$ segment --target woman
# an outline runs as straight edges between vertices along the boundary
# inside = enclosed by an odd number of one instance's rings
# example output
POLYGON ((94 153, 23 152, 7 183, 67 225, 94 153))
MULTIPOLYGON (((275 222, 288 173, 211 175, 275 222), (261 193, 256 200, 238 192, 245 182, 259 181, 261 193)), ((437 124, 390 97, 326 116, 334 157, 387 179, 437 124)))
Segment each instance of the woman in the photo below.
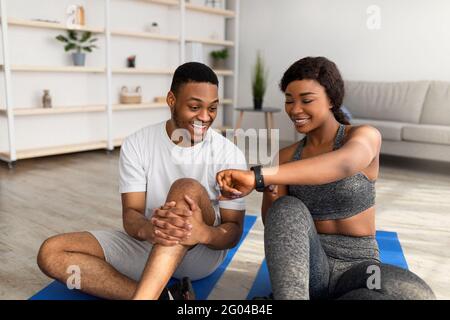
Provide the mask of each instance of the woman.
POLYGON ((262 218, 265 225, 265 253, 275 299, 435 299, 434 294, 426 283, 410 271, 380 263, 378 246, 375 237, 375 182, 378 176, 381 136, 377 129, 367 125, 351 127, 340 109, 344 95, 344 83, 336 65, 324 57, 308 57, 295 62, 284 74, 279 86, 285 95, 285 110, 299 133, 305 134, 305 139, 279 151, 279 165, 267 168, 253 167, 251 171, 227 170, 218 173, 217 180, 224 198, 233 198, 245 196, 255 188, 264 192, 262 208, 262 218))

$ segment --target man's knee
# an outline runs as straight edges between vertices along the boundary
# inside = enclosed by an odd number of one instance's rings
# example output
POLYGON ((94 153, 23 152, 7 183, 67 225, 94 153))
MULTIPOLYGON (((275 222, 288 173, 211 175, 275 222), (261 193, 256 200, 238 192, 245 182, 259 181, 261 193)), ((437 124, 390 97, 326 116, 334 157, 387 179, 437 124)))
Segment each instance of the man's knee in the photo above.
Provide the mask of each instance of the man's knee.
POLYGON ((206 206, 209 201, 209 197, 208 193, 201 183, 195 179, 189 178, 179 178, 172 184, 168 194, 167 200, 174 201, 172 200, 178 201, 184 198, 185 195, 189 196, 193 200, 200 206, 206 206))
POLYGON ((170 192, 175 191, 184 191, 182 192, 191 191, 189 192, 204 190, 204 188, 201 184, 201 183, 194 179, 190 178, 180 178, 175 181, 171 186, 170 192))
POLYGON ((37 257, 37 263, 39 267, 45 274, 49 275, 53 275, 54 271, 53 268, 57 260, 58 255, 64 251, 61 247, 61 243, 59 236, 54 236, 45 240, 40 247, 37 257))

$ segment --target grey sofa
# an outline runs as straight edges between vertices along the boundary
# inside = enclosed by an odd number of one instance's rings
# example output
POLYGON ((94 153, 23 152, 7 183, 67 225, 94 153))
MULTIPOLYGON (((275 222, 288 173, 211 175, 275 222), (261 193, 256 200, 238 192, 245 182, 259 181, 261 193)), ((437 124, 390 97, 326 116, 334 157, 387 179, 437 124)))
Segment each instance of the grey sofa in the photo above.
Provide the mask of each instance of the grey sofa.
POLYGON ((353 118, 351 122, 353 125, 366 124, 374 125, 381 133, 383 138, 381 153, 386 154, 432 160, 446 161, 450 162, 450 83, 439 81, 390 82, 375 82, 345 81, 346 92, 344 104, 350 111, 353 118))

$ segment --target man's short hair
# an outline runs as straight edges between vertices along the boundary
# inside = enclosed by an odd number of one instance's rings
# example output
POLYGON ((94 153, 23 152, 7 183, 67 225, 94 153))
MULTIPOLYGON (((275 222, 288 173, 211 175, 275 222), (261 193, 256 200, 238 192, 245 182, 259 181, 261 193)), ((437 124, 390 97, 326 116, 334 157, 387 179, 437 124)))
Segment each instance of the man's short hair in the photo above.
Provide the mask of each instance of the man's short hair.
POLYGON ((214 85, 218 86, 219 82, 217 76, 211 68, 204 64, 197 62, 189 62, 181 65, 176 69, 174 73, 170 90, 176 95, 180 87, 185 84, 193 82, 201 83, 203 82, 210 83, 214 85))

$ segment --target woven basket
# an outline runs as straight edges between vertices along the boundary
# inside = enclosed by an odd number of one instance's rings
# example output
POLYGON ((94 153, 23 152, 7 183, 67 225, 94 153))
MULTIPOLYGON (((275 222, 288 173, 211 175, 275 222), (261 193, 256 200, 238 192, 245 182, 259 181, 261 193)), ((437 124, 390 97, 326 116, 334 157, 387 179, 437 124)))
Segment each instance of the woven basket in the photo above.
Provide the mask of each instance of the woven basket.
POLYGON ((141 87, 137 87, 134 92, 129 92, 127 87, 123 86, 121 89, 120 96, 120 103, 125 104, 139 104, 142 102, 142 98, 141 87))

